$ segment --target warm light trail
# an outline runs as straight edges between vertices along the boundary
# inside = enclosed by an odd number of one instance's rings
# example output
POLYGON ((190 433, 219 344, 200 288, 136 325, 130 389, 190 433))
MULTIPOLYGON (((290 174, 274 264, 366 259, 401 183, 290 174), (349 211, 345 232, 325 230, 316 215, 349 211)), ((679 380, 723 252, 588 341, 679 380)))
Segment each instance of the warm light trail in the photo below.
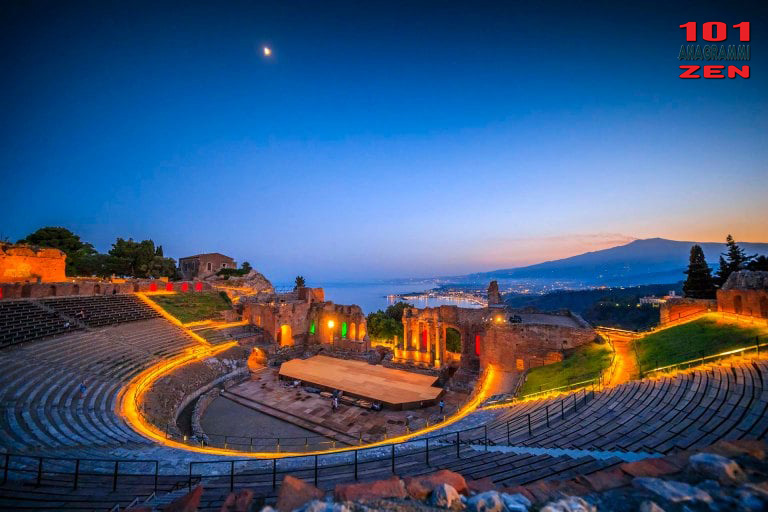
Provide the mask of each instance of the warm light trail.
POLYGON ((143 395, 150 389, 155 381, 182 366, 217 354, 235 345, 236 341, 214 347, 194 347, 174 358, 158 363, 138 375, 123 389, 121 403, 119 412, 132 428, 161 445, 193 452, 226 456, 247 457, 268 459, 337 453, 403 442, 446 427, 457 422, 471 413, 488 397, 496 384, 496 371, 494 367, 489 366, 484 379, 477 394, 454 415, 445 421, 411 433, 380 441, 363 445, 307 452, 252 452, 210 447, 199 447, 165 438, 165 433, 145 420, 139 411, 143 395))

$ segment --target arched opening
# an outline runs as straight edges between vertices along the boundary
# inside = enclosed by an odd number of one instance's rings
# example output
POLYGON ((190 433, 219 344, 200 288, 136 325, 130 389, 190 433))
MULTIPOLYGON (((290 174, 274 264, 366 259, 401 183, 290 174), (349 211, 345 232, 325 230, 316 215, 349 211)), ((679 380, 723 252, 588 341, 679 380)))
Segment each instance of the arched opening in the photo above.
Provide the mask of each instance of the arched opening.
POLYGON ((475 354, 476 356, 480 356, 482 339, 481 335, 477 334, 475 336, 475 348, 474 346, 475 354))
POLYGON ((349 338, 352 340, 357 340, 357 331, 356 324, 354 323, 350 323, 349 330, 349 338))
POLYGON ((768 297, 761 297, 759 302, 760 308, 760 314, 762 318, 768 318, 768 297))
POLYGON ((95 284, 97 285, 94 285, 93 292, 96 296, 97 295, 101 293, 101 288, 99 284, 95 284))
POLYGON ((292 331, 290 325, 284 324, 281 326, 279 335, 280 339, 280 346, 293 346, 294 342, 292 335, 292 331))
POLYGON ((49 296, 53 296, 52 297, 56 296, 57 293, 56 286, 52 285, 50 285, 49 290, 49 296))
POLYGON ((72 294, 75 295, 79 295, 80 292, 80 288, 78 284, 75 284, 72 289, 72 294))
POLYGON ((348 327, 346 322, 342 322, 341 329, 341 338, 346 340, 348 332, 348 327))
POLYGON ((366 335, 366 324, 364 323, 360 323, 358 327, 358 331, 357 335, 359 340, 363 340, 366 335))
POLYGON ((426 351, 427 350, 428 342, 428 332, 426 329, 421 332, 419 349, 422 351, 426 351))
POLYGON ((461 337, 461 333, 456 329, 452 327, 448 327, 446 330, 446 351, 450 352, 457 355, 460 355, 462 351, 461 337))
POLYGON ((742 298, 740 295, 736 295, 733 302, 734 304, 734 312, 737 314, 741 314, 743 309, 742 298))

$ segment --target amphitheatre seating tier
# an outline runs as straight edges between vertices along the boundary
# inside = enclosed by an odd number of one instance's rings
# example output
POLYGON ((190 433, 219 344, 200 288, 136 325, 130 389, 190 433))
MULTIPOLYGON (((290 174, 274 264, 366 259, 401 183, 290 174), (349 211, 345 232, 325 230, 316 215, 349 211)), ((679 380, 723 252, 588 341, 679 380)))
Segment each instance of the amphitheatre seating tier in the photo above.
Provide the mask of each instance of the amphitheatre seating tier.
POLYGON ((0 375, 0 404, 3 414, 0 418, 0 433, 3 450, 14 453, 36 453, 47 456, 54 456, 61 452, 65 456, 104 456, 109 448, 129 446, 133 444, 148 445, 148 441, 133 431, 114 411, 120 389, 132 377, 154 362, 179 353, 195 343, 179 329, 162 319, 153 319, 87 332, 78 332, 31 344, 9 348, 0 352, 0 365, 4 370, 0 375))
MULTIPOLYGON (((119 502, 124 507, 137 496, 148 496, 154 489, 154 474, 150 471, 131 476, 121 473, 116 492, 111 492, 111 464, 103 462, 98 476, 82 477, 78 491, 71 491, 73 458, 120 458, 126 468, 148 458, 159 460, 159 492, 166 492, 188 483, 189 461, 207 461, 192 467, 193 484, 199 481, 205 486, 202 510, 218 510, 230 489, 230 458, 214 464, 218 457, 180 451, 157 445, 138 435, 114 412, 120 390, 131 377, 155 362, 172 356, 196 343, 179 329, 162 319, 150 319, 84 332, 69 333, 35 343, 10 347, 0 352, 0 408, 0 448, 6 452, 68 459, 46 460, 40 487, 20 486, 23 482, 36 483, 36 463, 33 457, 11 471, 9 483, 0 487, 0 508, 52 510, 62 509, 107 509, 119 502)), ((513 486, 550 478, 566 478, 618 465, 617 452, 667 453, 707 446, 721 439, 764 439, 768 433, 768 393, 763 388, 768 375, 768 360, 734 361, 652 380, 635 381, 597 393, 578 393, 560 398, 520 403, 509 407, 478 411, 431 435, 429 462, 423 439, 396 446, 396 474, 403 476, 425 474, 441 468, 452 469, 474 479, 488 477, 501 486, 513 486), (460 434, 461 442, 457 447, 454 431, 473 427, 472 433, 460 434), (564 455, 561 449, 583 450, 564 455), (482 444, 487 432, 489 447, 482 444)), ((263 496, 274 496, 273 479, 278 485, 284 475, 292 474, 313 482, 315 476, 312 456, 294 459, 236 462, 233 481, 235 489, 250 488, 263 496)), ((353 452, 322 457, 317 470, 318 485, 326 490, 355 478, 353 452)), ((390 445, 360 452, 358 479, 363 480, 386 478, 392 473, 390 445)), ((156 500, 155 504, 167 503, 183 489, 156 500)))
POLYGON ((116 294, 114 295, 103 295, 64 297, 52 299, 42 299, 41 303, 61 314, 75 319, 81 310, 84 314, 83 322, 91 327, 97 327, 114 324, 156 318, 161 315, 132 294, 116 294))
POLYGON ((12 300, 10 301, 0 301, 0 348, 35 339, 57 335, 79 329, 80 327, 56 314, 41 307, 33 301, 27 300, 12 300))
POLYGON ((595 394, 594 399, 584 403, 579 394, 564 398, 530 402, 504 409, 485 424, 491 432, 489 436, 496 441, 521 446, 604 451, 668 453, 710 445, 720 439, 764 439, 768 434, 768 393, 763 386, 768 377, 768 360, 723 363, 707 366, 697 370, 652 380, 635 381, 595 394), (530 415, 532 435, 528 431, 528 415, 530 415), (511 424, 507 435, 507 422, 511 424), (549 412, 549 427, 546 419, 549 412))

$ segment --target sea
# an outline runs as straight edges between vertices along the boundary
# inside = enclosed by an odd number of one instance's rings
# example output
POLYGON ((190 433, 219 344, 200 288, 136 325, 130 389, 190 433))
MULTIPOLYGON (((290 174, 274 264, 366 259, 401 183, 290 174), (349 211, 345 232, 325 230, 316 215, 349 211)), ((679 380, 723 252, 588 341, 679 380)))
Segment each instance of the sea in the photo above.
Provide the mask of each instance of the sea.
POLYGON ((325 299, 338 304, 358 304, 366 315, 377 310, 384 310, 390 305, 398 301, 408 302, 418 308, 431 307, 442 305, 456 305, 464 307, 480 307, 475 304, 467 301, 451 298, 407 298, 391 297, 391 295, 425 291, 435 288, 440 284, 436 281, 423 280, 416 283, 403 284, 399 283, 307 283, 313 287, 323 287, 325 294, 325 299))

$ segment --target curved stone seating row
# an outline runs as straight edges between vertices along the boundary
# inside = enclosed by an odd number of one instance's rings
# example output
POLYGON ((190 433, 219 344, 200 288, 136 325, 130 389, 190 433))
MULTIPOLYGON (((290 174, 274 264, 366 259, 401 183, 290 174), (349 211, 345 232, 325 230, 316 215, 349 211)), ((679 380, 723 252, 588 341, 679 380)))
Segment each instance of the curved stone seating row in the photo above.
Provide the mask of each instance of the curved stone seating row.
POLYGON ((114 412, 119 391, 126 381, 154 362, 176 354, 195 343, 180 330, 160 318, 88 332, 79 332, 24 346, 14 347, 0 352, 0 365, 4 370, 0 375, 0 406, 3 412, 0 422, 1 445, 6 451, 20 453, 37 452, 54 456, 59 449, 82 448, 87 455, 99 454, 104 457, 104 448, 119 447, 132 443, 150 444, 122 421, 114 412))
POLYGON ((0 301, 0 348, 35 339, 57 335, 79 329, 77 325, 62 318, 58 315, 38 306, 33 301, 25 300, 14 300, 10 301, 0 301))
POLYGON ((720 439, 764 439, 768 433, 768 393, 763 384, 768 378, 768 361, 746 361, 710 365, 699 370, 653 380, 633 381, 600 393, 576 410, 566 397, 564 412, 558 399, 524 404, 504 410, 488 423, 492 439, 513 445, 623 452, 643 451, 663 453, 709 445, 720 439), (528 431, 527 414, 531 414, 532 436, 528 431), (545 406, 549 406, 550 423, 546 425, 545 406), (506 430, 507 420, 513 425, 508 437, 506 430))
POLYGON ((40 301, 43 305, 50 308, 63 315, 79 319, 78 315, 81 311, 85 317, 81 319, 87 326, 95 327, 160 317, 159 313, 154 310, 135 296, 131 294, 117 294, 111 295, 78 296, 44 299, 40 301))

